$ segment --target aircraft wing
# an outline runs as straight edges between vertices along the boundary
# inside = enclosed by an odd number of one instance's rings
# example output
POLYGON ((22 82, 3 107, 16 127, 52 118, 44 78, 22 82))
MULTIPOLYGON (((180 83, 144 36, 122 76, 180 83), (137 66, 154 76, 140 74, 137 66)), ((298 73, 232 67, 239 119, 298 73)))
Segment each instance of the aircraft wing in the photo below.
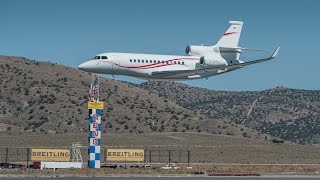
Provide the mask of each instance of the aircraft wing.
POLYGON ((279 51, 280 47, 277 47, 277 48, 272 54, 270 57, 244 62, 237 64, 224 66, 220 66, 207 68, 192 70, 187 70, 167 71, 156 71, 151 73, 151 75, 156 77, 159 78, 178 78, 182 76, 186 76, 198 78, 202 74, 208 74, 216 72, 218 73, 222 73, 234 70, 249 65, 259 63, 266 61, 268 61, 274 59, 277 55, 279 51))

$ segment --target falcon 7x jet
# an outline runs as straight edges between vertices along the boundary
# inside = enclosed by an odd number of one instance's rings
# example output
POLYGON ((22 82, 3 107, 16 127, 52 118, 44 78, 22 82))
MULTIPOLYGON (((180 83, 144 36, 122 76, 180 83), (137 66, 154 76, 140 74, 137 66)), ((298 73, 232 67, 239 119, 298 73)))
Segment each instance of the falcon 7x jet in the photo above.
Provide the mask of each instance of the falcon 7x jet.
POLYGON ((131 53, 118 53, 114 52, 106 53, 102 53, 95 56, 90 60, 79 65, 78 69, 88 72, 100 74, 122 75, 135 77, 144 79, 167 80, 187 80, 203 78, 207 78, 211 76, 217 75, 232 71, 246 66, 271 60, 276 57, 280 47, 277 47, 275 51, 268 57, 249 61, 243 61, 239 59, 240 55, 244 50, 260 51, 264 51, 266 50, 252 49, 239 47, 238 45, 243 24, 241 21, 230 21, 230 26, 215 46, 200 46, 188 45, 185 50, 187 56, 175 55, 141 54, 131 53))

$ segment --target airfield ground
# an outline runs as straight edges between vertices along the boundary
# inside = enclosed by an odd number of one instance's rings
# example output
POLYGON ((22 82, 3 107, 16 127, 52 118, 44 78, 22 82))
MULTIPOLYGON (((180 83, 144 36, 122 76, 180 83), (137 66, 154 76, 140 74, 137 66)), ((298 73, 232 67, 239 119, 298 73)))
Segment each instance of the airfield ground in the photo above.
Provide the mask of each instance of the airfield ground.
POLYGON ((243 175, 253 175, 257 176, 276 175, 319 175, 320 166, 307 166, 301 165, 297 166, 285 165, 287 166, 265 165, 217 165, 213 166, 197 166, 190 169, 182 168, 175 170, 166 170, 159 168, 135 169, 131 168, 123 169, 111 169, 107 168, 95 169, 59 169, 55 171, 51 170, 0 170, 0 177, 5 177, 9 176, 13 177, 17 176, 24 177, 39 177, 43 176, 54 177, 75 176, 88 177, 110 176, 125 175, 149 175, 153 176, 162 175, 185 175, 185 174, 202 176, 221 175, 227 175, 229 176, 242 174, 243 175))

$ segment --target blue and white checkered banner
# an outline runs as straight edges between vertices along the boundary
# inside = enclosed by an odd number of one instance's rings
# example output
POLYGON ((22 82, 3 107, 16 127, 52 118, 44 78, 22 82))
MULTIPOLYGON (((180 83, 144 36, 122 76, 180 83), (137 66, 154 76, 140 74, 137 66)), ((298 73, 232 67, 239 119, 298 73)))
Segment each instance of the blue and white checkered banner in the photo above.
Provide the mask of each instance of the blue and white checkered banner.
POLYGON ((89 168, 100 168, 100 156, 101 136, 101 115, 102 110, 100 109, 89 109, 89 147, 88 152, 89 156, 88 165, 89 168))

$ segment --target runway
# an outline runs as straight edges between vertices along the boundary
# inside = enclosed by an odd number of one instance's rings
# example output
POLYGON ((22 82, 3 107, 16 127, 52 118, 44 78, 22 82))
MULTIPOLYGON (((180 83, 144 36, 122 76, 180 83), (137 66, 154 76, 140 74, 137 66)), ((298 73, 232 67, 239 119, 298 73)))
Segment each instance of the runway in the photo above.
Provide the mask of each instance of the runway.
POLYGON ((131 179, 138 180, 154 180, 158 179, 169 180, 173 179, 176 180, 185 180, 183 179, 192 180, 212 179, 215 180, 243 180, 247 179, 252 180, 258 179, 256 180, 293 180, 291 179, 298 180, 311 180, 320 179, 320 176, 306 176, 294 175, 292 176, 273 176, 247 177, 229 177, 231 176, 222 177, 196 176, 150 176, 146 177, 146 176, 141 177, 137 176, 126 176, 116 177, 112 176, 104 177, 26 177, 9 177, 7 178, 1 177, 2 180, 21 180, 19 179, 30 180, 34 179, 41 180, 48 180, 50 179, 61 180, 106 180, 104 179, 113 180, 127 180, 131 179))

